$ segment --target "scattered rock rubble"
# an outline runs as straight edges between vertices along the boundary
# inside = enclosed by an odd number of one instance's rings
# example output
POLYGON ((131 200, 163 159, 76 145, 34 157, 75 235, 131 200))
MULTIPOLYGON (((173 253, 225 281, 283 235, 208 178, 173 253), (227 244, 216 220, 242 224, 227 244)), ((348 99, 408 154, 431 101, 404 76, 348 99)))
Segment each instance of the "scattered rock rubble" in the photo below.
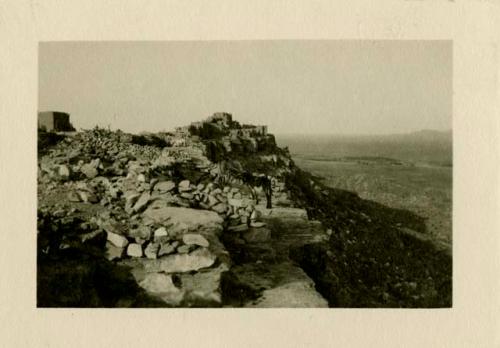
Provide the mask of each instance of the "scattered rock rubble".
MULTIPOLYGON (((230 257, 219 239, 222 233, 231 233, 247 243, 262 242, 270 239, 270 232, 261 218, 265 193, 262 187, 248 185, 239 176, 224 172, 224 168, 207 158, 207 143, 181 129, 176 132, 155 135, 170 146, 162 147, 135 144, 132 136, 122 132, 96 128, 67 137, 39 159, 38 179, 40 209, 57 213, 58 207, 73 207, 67 216, 80 215, 88 229, 94 229, 93 233, 105 234, 104 257, 109 261, 131 267, 137 283, 151 295, 162 300, 167 306, 220 306, 222 299, 220 291, 221 274, 231 267, 230 257)), ((274 168, 281 176, 270 177, 275 204, 288 206, 292 204, 285 188, 283 173, 287 172, 290 161, 285 154, 263 155, 256 149, 262 138, 274 141, 266 132, 236 136, 233 132, 224 139, 218 140, 225 143, 224 154, 231 149, 231 141, 238 146, 243 142, 251 140, 255 158, 262 156, 262 163, 274 168)), ((41 252, 54 253, 64 246, 49 243, 50 247, 41 252)), ((252 175, 269 175, 257 172, 252 175)))
POLYGON ((134 135, 98 128, 55 137, 44 135, 48 140, 39 142, 38 178, 37 295, 38 306, 73 307, 211 307, 229 306, 250 307, 324 307, 328 306, 403 307, 442 307, 451 305, 451 257, 421 238, 416 241, 412 234, 425 232, 423 218, 406 211, 397 211, 373 202, 361 200, 355 193, 325 187, 320 181, 295 166, 287 150, 278 148, 273 135, 268 134, 265 126, 239 125, 229 114, 217 113, 208 119, 170 132, 134 135), (408 228, 416 233, 402 233, 408 228))

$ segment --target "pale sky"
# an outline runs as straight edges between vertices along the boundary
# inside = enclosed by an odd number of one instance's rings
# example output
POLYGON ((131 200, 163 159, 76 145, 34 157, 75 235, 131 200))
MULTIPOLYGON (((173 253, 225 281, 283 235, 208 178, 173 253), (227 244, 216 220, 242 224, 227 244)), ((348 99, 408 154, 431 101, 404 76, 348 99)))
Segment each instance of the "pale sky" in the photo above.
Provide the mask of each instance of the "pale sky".
POLYGON ((449 130, 452 126, 452 45, 450 41, 191 41, 187 42, 55 42, 39 43, 39 111, 64 111, 71 114, 71 121, 76 128, 89 128, 98 125, 131 132, 168 130, 200 120, 218 111, 233 113, 233 118, 242 123, 267 124, 271 133, 291 133, 374 134, 397 133, 428 129, 449 130))

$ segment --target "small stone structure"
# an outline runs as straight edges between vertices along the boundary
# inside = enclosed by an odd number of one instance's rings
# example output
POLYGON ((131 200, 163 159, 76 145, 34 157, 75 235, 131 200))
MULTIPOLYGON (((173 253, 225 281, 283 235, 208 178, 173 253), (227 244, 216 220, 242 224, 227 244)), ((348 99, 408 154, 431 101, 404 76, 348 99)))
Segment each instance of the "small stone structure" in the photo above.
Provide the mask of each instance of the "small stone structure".
POLYGON ((188 126, 180 127, 176 130, 179 132, 188 132, 190 127, 201 129, 203 125, 208 123, 216 126, 220 129, 225 129, 229 130, 229 135, 231 139, 236 139, 237 137, 241 137, 250 138, 256 136, 267 136, 267 126, 263 125, 259 126, 249 125, 245 125, 241 126, 238 122, 232 120, 232 114, 224 112, 217 112, 203 121, 193 122, 188 126))
POLYGON ((232 115, 228 113, 222 112, 216 112, 206 120, 206 122, 219 124, 222 126, 227 128, 231 126, 232 120, 232 115))
POLYGON ((70 116, 68 113, 53 111, 48 111, 44 112, 38 112, 38 129, 49 131, 73 131, 75 130, 70 121, 70 116))

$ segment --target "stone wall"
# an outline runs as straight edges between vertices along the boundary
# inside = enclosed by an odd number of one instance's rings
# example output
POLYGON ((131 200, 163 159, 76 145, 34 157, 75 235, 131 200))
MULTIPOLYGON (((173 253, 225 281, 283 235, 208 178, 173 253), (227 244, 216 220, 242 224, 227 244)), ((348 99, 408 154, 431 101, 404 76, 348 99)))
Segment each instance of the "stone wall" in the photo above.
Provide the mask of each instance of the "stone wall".
POLYGON ((38 128, 48 131, 74 131, 74 127, 70 124, 70 115, 66 113, 62 112, 48 111, 50 112, 38 112, 38 128))

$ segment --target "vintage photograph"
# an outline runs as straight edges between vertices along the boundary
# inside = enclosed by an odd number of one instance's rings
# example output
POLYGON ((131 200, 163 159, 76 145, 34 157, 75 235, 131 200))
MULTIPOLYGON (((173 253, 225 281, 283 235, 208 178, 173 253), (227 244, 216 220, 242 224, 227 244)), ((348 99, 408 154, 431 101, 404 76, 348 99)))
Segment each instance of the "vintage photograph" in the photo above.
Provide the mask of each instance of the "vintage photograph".
POLYGON ((261 40, 249 41, 43 41, 38 44, 37 212, 36 307, 296 308, 452 308, 452 222, 453 160, 452 119, 453 43, 445 40, 261 40))

